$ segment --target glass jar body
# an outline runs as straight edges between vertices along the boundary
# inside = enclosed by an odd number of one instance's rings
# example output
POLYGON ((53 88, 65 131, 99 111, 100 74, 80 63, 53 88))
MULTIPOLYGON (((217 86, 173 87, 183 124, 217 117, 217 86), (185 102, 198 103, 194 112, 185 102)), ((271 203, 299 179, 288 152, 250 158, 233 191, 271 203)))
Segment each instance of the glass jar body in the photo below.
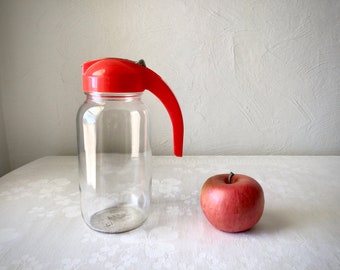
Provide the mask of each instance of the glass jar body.
POLYGON ((82 216, 88 226, 97 231, 109 233, 118 233, 134 229, 141 225, 147 218, 151 199, 151 161, 152 157, 149 139, 149 123, 147 111, 140 98, 140 93, 111 94, 103 93, 88 93, 85 103, 80 107, 77 117, 77 128, 80 196, 82 216))

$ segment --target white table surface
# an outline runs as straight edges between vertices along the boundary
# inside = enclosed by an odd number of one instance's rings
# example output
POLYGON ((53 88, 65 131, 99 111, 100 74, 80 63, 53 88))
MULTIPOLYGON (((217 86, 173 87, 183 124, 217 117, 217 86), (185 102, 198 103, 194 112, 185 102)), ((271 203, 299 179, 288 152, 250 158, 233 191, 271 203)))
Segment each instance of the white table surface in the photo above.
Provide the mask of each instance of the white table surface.
POLYGON ((236 157, 201 156, 180 158, 170 157, 153 157, 153 201, 151 213, 147 221, 138 229, 122 234, 104 234, 93 231, 85 225, 80 215, 76 157, 47 157, 37 160, 11 172, 0 179, 0 269, 186 269, 340 269, 340 156, 304 157, 274 156, 236 157), (256 179, 263 187, 266 201, 264 213, 259 223, 250 231, 234 234, 221 232, 212 227, 202 214, 199 203, 200 188, 207 178, 218 173, 227 173, 231 171, 249 175, 256 179))

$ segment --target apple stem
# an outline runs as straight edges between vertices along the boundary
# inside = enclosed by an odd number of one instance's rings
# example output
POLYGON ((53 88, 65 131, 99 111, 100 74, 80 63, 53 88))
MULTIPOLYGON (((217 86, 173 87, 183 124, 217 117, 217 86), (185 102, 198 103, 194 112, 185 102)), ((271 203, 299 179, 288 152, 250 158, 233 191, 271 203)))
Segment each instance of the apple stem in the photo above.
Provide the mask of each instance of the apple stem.
POLYGON ((231 184, 231 179, 234 174, 235 173, 231 172, 230 173, 228 176, 228 181, 227 179, 228 184, 231 184))

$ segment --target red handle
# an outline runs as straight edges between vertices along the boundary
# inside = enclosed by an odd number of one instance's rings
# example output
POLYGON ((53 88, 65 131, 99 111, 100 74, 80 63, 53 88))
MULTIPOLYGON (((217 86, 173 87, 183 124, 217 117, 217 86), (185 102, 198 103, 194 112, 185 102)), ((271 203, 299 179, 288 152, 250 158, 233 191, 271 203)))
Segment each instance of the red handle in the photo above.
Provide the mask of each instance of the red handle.
POLYGON ((183 154, 183 148, 184 126, 183 119, 181 110, 177 100, 175 96, 171 90, 168 86, 162 79, 160 76, 150 69, 145 67, 144 70, 145 88, 151 92, 160 100, 167 110, 169 114, 172 124, 173 130, 174 150, 174 154, 180 158, 183 154))

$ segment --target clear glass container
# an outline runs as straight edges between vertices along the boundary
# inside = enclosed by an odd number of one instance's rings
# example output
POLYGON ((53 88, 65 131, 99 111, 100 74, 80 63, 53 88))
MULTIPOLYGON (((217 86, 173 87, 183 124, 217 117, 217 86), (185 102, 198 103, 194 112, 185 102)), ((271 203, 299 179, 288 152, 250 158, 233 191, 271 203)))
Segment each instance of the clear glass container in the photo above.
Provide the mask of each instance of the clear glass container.
POLYGON ((106 93, 92 92, 86 93, 87 97, 85 102, 79 109, 77 116, 77 131, 80 186, 81 208, 83 219, 89 227, 97 231, 108 233, 118 233, 127 231, 137 228, 146 220, 150 206, 151 194, 151 161, 152 157, 149 139, 149 127, 148 114, 144 105, 141 100, 141 93, 106 93))

